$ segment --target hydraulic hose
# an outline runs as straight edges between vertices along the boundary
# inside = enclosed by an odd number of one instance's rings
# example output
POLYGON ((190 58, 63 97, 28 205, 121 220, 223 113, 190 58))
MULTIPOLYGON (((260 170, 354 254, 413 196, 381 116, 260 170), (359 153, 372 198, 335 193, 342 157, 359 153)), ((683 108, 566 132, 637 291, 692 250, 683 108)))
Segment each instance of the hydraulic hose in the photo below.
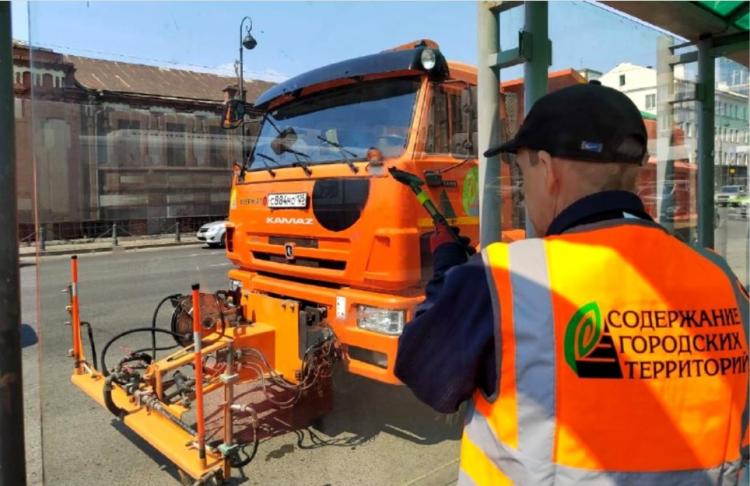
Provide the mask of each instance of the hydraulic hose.
MULTIPOLYGON (((233 468, 242 468, 248 465, 254 458, 257 452, 259 445, 259 438, 256 430, 254 435, 254 439, 252 443, 252 449, 251 453, 247 455, 246 459, 236 459, 231 461, 230 463, 233 468)), ((243 449, 249 444, 247 442, 240 447, 243 449)))
MULTIPOLYGON (((182 294, 173 294, 167 296, 160 301, 156 307, 153 314, 151 324, 153 329, 157 329, 157 324, 156 324, 159 311, 163 304, 168 301, 182 296, 182 294)), ((152 353, 152 359, 156 361, 156 353, 157 349, 156 342, 156 332, 152 330, 152 345, 151 349, 152 353)))
POLYGON ((93 366, 95 370, 98 370, 97 365, 97 357, 95 343, 94 341, 92 327, 90 323, 82 320, 81 325, 87 327, 87 333, 90 345, 92 357, 91 361, 93 366))
POLYGON ((107 342, 102 351, 101 362, 101 368, 102 374, 106 377, 110 375, 109 371, 106 364, 106 354, 110 346, 116 341, 128 335, 140 332, 150 332, 168 334, 173 336, 184 337, 184 335, 171 331, 163 329, 150 327, 142 327, 128 330, 116 335, 107 342))
POLYGON ((109 375, 105 380, 103 391, 103 397, 105 406, 112 414, 121 419, 128 413, 123 409, 117 406, 112 399, 113 383, 115 379, 115 375, 109 375))

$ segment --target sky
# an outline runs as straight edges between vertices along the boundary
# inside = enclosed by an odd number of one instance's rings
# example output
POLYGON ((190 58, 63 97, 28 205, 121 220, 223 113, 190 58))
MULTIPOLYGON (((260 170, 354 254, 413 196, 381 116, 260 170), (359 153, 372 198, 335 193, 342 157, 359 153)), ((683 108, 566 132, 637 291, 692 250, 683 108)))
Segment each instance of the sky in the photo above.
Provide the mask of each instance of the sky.
MULTIPOLYGON (((420 38, 436 40, 447 58, 476 65, 476 30, 477 4, 473 1, 443 2, 138 2, 37 2, 13 1, 13 37, 60 52, 121 61, 189 69, 233 75, 239 47, 239 24, 244 15, 252 16, 254 35, 259 42, 255 49, 244 53, 246 77, 279 81, 326 64, 379 51, 420 38)), ((553 70, 585 67, 605 72, 622 61, 654 66, 657 31, 612 13, 589 2, 550 2, 550 37, 553 42, 553 70)), ((501 14, 501 45, 503 49, 515 47, 524 9, 516 8, 501 14)), ((520 67, 502 74, 505 80, 520 76, 520 67)))

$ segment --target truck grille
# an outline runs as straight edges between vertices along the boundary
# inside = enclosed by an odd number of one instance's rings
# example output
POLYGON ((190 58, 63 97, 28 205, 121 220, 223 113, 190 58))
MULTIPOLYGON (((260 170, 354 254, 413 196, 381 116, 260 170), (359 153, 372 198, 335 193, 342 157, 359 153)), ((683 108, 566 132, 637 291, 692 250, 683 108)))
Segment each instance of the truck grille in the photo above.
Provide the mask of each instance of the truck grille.
POLYGON ((335 270, 345 270, 346 266, 346 262, 313 258, 296 258, 292 260, 287 260, 285 256, 263 252, 252 252, 253 258, 258 260, 284 264, 308 267, 315 268, 319 268, 335 270))
POLYGON ((272 245, 280 245, 282 246, 288 243, 292 243, 298 247, 313 248, 319 248, 318 240, 311 238, 297 238, 281 236, 269 236, 268 243, 272 245))

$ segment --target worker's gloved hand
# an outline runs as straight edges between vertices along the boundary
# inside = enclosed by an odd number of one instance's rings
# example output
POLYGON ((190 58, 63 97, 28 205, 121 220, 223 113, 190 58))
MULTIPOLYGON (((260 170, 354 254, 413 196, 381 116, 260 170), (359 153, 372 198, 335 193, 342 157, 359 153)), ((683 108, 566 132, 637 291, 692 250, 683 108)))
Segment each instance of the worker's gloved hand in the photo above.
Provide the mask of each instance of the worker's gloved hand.
MULTIPOLYGON (((437 249, 437 248, 445 244, 457 244, 450 234, 448 227, 444 224, 435 224, 435 231, 430 239, 430 249, 433 254, 437 249)), ((452 226, 451 229, 458 235, 466 251, 469 255, 473 255, 476 251, 468 237, 460 235, 460 228, 456 226, 452 226)))

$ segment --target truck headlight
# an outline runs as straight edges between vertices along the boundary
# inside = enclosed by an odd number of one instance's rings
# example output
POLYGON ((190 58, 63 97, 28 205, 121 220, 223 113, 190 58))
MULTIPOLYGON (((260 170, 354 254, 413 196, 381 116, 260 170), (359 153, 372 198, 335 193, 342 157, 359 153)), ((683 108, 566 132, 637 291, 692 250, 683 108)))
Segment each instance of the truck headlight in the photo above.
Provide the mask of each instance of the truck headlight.
POLYGON ((230 279, 230 290, 233 292, 237 291, 237 290, 242 288, 242 283, 241 281, 232 279, 231 281, 230 279))
POLYGON ((436 54, 434 50, 427 48, 421 52, 420 59, 422 65, 425 70, 430 71, 435 67, 437 58, 436 59, 436 54))
POLYGON ((403 330, 405 318, 405 310, 394 310, 384 309, 362 305, 357 306, 357 326, 363 329, 390 335, 400 335, 403 330))

